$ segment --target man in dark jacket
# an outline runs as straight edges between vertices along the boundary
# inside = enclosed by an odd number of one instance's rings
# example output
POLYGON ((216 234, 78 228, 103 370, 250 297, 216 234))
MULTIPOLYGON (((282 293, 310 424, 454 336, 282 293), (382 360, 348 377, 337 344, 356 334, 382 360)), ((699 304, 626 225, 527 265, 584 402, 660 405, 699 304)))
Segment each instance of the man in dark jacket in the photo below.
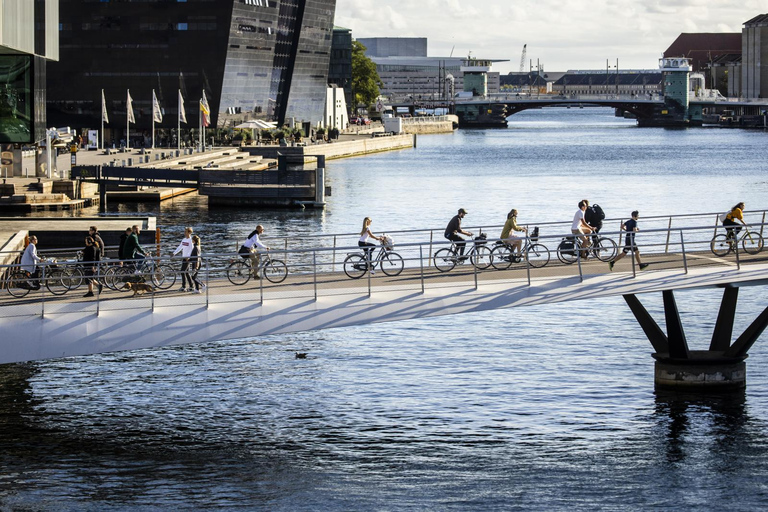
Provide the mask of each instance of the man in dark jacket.
POLYGON ((118 253, 118 258, 121 260, 127 259, 124 253, 124 247, 127 239, 132 233, 132 228, 128 227, 125 231, 120 237, 118 253))
POLYGON ((138 237, 140 233, 140 228, 135 225, 132 228, 132 233, 127 238, 123 247, 123 255, 124 259, 142 259, 146 256, 146 252, 139 243, 138 237))

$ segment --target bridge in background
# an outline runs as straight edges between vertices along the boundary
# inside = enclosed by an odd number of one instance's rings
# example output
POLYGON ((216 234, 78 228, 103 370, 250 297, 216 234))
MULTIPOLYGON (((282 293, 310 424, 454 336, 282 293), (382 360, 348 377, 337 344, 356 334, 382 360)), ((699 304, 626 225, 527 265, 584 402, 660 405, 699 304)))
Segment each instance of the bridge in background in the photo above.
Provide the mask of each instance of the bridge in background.
MULTIPOLYGON (((431 255, 444 243, 429 232, 410 232, 397 235, 419 241, 398 243, 395 248, 405 258, 405 270, 396 276, 366 274, 362 279, 351 280, 342 272, 342 257, 359 249, 337 245, 336 236, 331 247, 305 239, 306 247, 287 247, 272 254, 289 262, 289 277, 276 285, 262 279, 239 287, 228 283, 223 270, 236 255, 208 254, 202 274, 208 284, 204 294, 197 295, 167 290, 135 297, 119 292, 106 293, 94 300, 71 295, 54 296, 42 290, 21 299, 4 295, 0 302, 0 331, 0 363, 43 359, 350 326, 622 295, 655 349, 657 385, 745 386, 745 359, 749 349, 768 324, 768 306, 735 341, 732 333, 738 293, 741 286, 762 286, 768 283, 768 253, 748 254, 739 250, 721 258, 709 251, 709 242, 718 227, 700 224, 703 217, 689 217, 668 218, 668 227, 644 230, 637 239, 652 270, 641 271, 626 257, 611 273, 606 263, 589 260, 568 265, 557 262, 553 252, 566 231, 565 225, 555 224, 544 226, 549 233, 538 240, 552 250, 552 261, 540 269, 523 262, 504 270, 480 269, 468 263, 446 273, 435 270, 431 255), (721 288, 723 299, 713 336, 706 351, 690 349, 674 299, 675 290, 721 288), (636 296, 661 292, 664 298, 666 332, 653 320, 636 296)), ((750 222, 756 230, 763 230, 765 212, 752 212, 750 222)), ((613 220, 605 222, 604 234, 619 239, 613 220)), ((667 218, 656 218, 655 224, 667 224, 667 218)))

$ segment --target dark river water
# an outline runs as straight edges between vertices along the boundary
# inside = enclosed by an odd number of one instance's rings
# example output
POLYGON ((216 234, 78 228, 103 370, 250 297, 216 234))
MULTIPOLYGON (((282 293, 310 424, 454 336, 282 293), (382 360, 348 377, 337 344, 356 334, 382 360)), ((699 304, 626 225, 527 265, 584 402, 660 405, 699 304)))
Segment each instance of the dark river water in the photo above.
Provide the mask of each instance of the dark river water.
MULTIPOLYGON (((744 393, 713 396, 668 394, 654 392, 652 348, 622 299, 618 297, 341 329, 0 366, 0 510, 639 510, 758 510, 768 507, 768 336, 761 336, 747 359, 748 387, 744 393), (297 350, 309 353, 307 359, 294 359, 297 350)), ((156 214, 166 240, 176 241, 186 224, 194 227, 208 250, 232 248, 259 222, 275 237, 358 232, 363 216, 372 216, 374 232, 444 226, 459 206, 470 210, 469 225, 501 224, 508 209, 518 208, 521 222, 569 220, 583 197, 599 202, 610 216, 624 216, 638 208, 643 216, 722 211, 743 200, 749 209, 768 208, 768 146, 765 132, 717 129, 641 129, 603 109, 555 109, 516 114, 507 130, 463 130, 449 135, 419 136, 417 149, 329 162, 327 172, 333 192, 325 212, 294 210, 272 211, 209 210, 202 199, 189 195, 161 205, 122 206, 119 212, 156 214)), ((689 343, 694 349, 708 346, 721 294, 717 289, 677 293, 689 343)), ((764 286, 741 289, 735 335, 768 305, 764 286)), ((642 296, 643 302, 663 325, 660 296, 642 296)))

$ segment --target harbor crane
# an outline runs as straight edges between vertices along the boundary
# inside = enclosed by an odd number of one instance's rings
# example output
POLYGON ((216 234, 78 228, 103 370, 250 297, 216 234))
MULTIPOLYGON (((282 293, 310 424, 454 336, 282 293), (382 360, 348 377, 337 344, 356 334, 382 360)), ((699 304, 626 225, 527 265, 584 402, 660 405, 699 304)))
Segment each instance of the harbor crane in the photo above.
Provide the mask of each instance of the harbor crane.
POLYGON ((525 65, 527 53, 527 44, 524 44, 521 55, 519 69, 520 73, 525 71, 525 65))

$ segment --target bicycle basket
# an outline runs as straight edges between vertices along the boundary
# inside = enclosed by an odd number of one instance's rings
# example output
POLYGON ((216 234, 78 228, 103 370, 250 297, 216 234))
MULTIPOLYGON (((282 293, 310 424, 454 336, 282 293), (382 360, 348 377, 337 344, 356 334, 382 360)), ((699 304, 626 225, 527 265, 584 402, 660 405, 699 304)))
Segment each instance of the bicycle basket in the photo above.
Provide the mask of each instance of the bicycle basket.
POLYGON ((480 234, 474 238, 474 241, 475 245, 483 245, 485 244, 487 239, 487 235, 484 233, 480 234))
POLYGON ((392 250, 394 245, 394 241, 392 237, 388 235, 384 234, 383 234, 381 238, 382 238, 381 243, 387 251, 391 251, 392 250))
POLYGON ((538 226, 534 228, 534 229, 529 237, 532 242, 534 242, 538 241, 539 235, 539 230, 538 226))

